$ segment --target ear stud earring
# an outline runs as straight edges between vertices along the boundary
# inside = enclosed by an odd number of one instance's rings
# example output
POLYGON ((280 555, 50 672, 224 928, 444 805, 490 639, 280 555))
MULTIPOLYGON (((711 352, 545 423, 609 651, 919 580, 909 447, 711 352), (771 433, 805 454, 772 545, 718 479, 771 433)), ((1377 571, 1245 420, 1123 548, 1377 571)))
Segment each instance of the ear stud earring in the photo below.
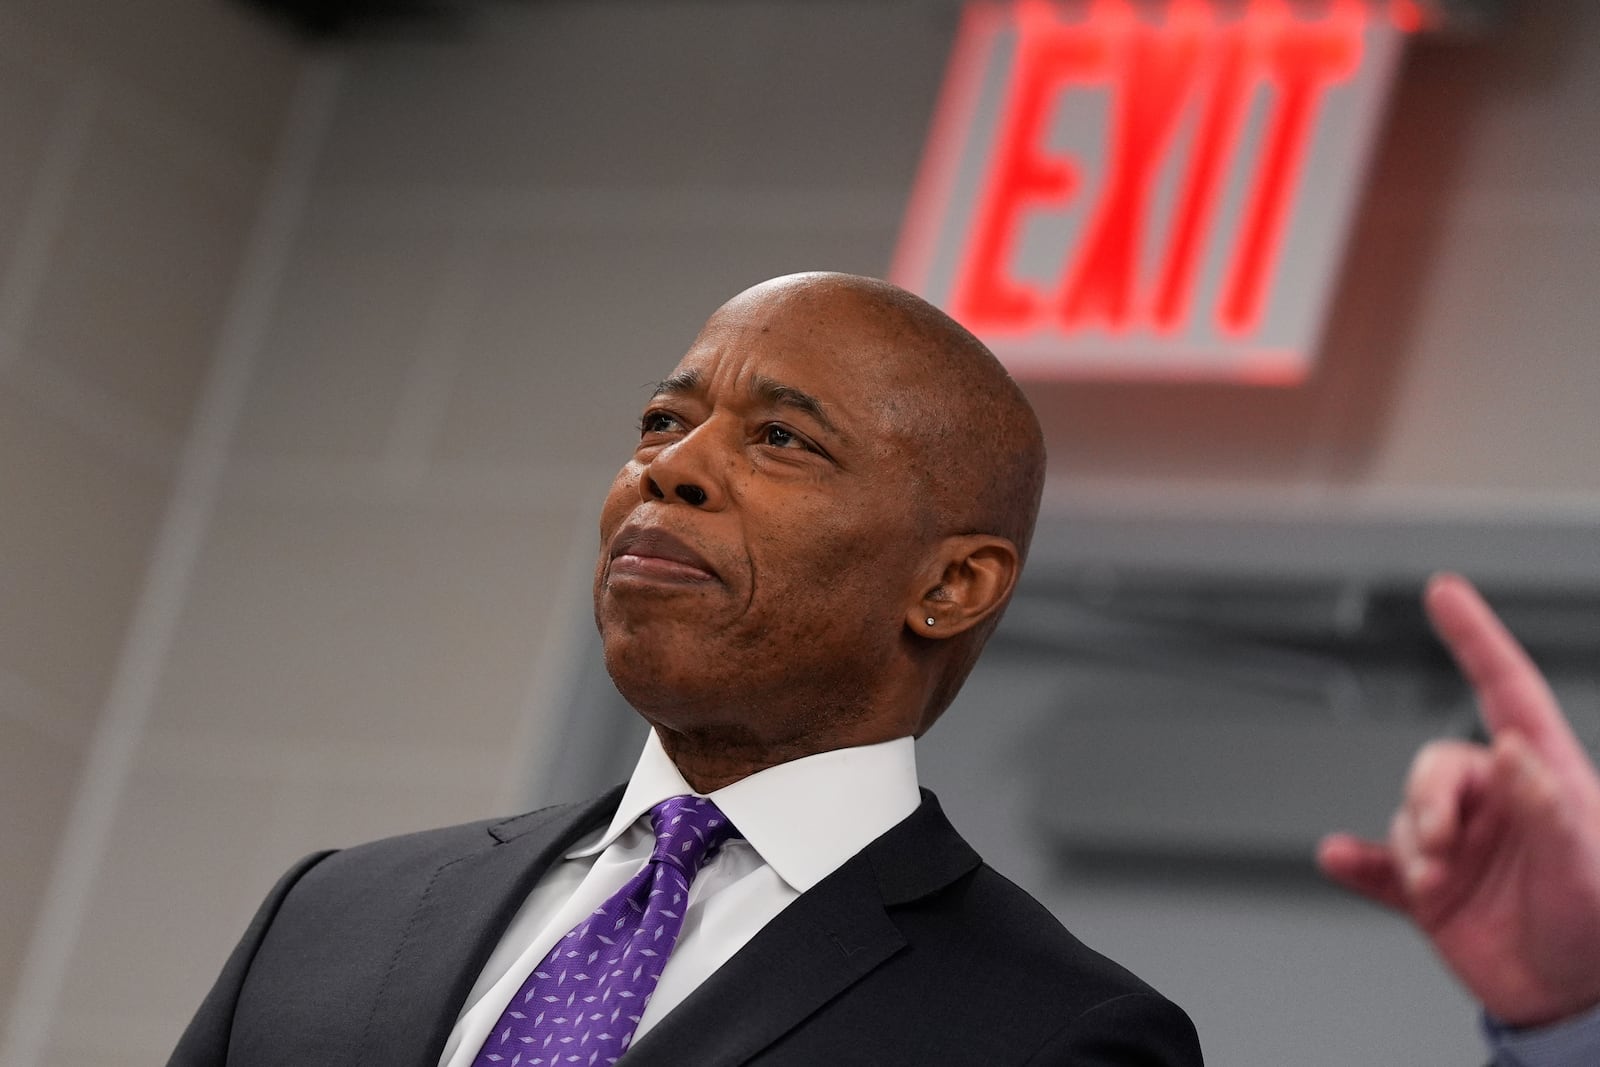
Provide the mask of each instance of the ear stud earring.
POLYGON ((926 617, 926 625, 931 626, 936 625, 936 620, 932 617, 926 617))

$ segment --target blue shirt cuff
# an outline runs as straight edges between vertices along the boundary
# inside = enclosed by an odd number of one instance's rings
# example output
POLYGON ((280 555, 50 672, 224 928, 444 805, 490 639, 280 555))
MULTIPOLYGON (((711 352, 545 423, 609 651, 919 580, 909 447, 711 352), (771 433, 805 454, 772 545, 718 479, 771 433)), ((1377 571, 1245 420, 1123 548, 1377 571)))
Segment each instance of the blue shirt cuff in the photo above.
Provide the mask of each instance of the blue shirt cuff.
POLYGON ((1587 1012, 1559 1023, 1541 1027, 1511 1028, 1484 1014, 1482 1021, 1485 1038, 1493 1053, 1493 1067, 1592 1067, 1600 1062, 1600 1005, 1587 1012))

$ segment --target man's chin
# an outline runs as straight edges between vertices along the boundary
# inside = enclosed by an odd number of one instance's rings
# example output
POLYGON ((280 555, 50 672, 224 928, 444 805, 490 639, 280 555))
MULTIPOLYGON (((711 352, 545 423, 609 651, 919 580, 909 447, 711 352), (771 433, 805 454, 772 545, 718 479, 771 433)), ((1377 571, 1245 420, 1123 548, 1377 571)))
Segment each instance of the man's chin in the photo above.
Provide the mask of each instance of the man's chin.
POLYGON ((729 675, 727 664, 701 641, 691 639, 682 644, 634 633, 626 635, 605 634, 604 651, 607 671, 618 690, 631 706, 649 720, 683 714, 721 703, 725 681, 729 675))
POLYGON ((702 645, 719 626, 718 621, 725 615, 724 606, 710 590, 671 591, 655 589, 625 589, 609 586, 598 591, 595 601, 595 618, 601 635, 609 645, 613 638, 649 645, 657 644, 667 648, 678 646, 689 652, 695 645, 702 645))
POLYGON ((658 600, 615 599, 607 598, 597 604, 596 619, 608 662, 615 658, 620 662, 636 663, 653 671, 666 672, 707 662, 711 656, 710 641, 713 628, 703 613, 684 611, 680 605, 669 608, 658 600))

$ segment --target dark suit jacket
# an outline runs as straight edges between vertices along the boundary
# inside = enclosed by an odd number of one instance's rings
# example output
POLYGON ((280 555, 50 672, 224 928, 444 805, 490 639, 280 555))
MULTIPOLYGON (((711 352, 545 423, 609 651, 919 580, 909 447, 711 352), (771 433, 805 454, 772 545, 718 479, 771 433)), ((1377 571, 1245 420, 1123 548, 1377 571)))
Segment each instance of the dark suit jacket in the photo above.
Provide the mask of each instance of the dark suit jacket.
MULTIPOLYGON (((625 1054, 627 1067, 682 1065, 1049 1064, 1186 1067, 1202 1063, 1194 1028, 1185 1014, 1130 973, 1076 941, 1041 905, 986 865, 952 827, 927 791, 918 810, 795 901, 625 1054)), ((539 878, 581 836, 607 823, 620 798, 619 789, 590 803, 547 808, 524 816, 415 834, 307 858, 285 876, 266 900, 173 1054, 172 1067, 366 1065, 433 1067, 472 985, 507 924, 539 878)))

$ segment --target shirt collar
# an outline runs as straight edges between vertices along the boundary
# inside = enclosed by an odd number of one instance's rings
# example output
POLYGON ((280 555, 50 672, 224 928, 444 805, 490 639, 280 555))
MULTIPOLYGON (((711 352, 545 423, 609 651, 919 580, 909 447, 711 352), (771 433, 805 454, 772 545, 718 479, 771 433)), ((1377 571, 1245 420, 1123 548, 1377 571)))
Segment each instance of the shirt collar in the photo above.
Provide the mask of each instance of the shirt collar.
POLYGON ((618 809, 603 836, 567 854, 569 859, 599 854, 659 802, 676 795, 704 795, 713 800, 767 864, 795 891, 804 893, 875 839, 913 812, 920 803, 913 740, 907 737, 877 744, 823 752, 768 768, 709 794, 699 794, 686 783, 652 729, 618 809))

